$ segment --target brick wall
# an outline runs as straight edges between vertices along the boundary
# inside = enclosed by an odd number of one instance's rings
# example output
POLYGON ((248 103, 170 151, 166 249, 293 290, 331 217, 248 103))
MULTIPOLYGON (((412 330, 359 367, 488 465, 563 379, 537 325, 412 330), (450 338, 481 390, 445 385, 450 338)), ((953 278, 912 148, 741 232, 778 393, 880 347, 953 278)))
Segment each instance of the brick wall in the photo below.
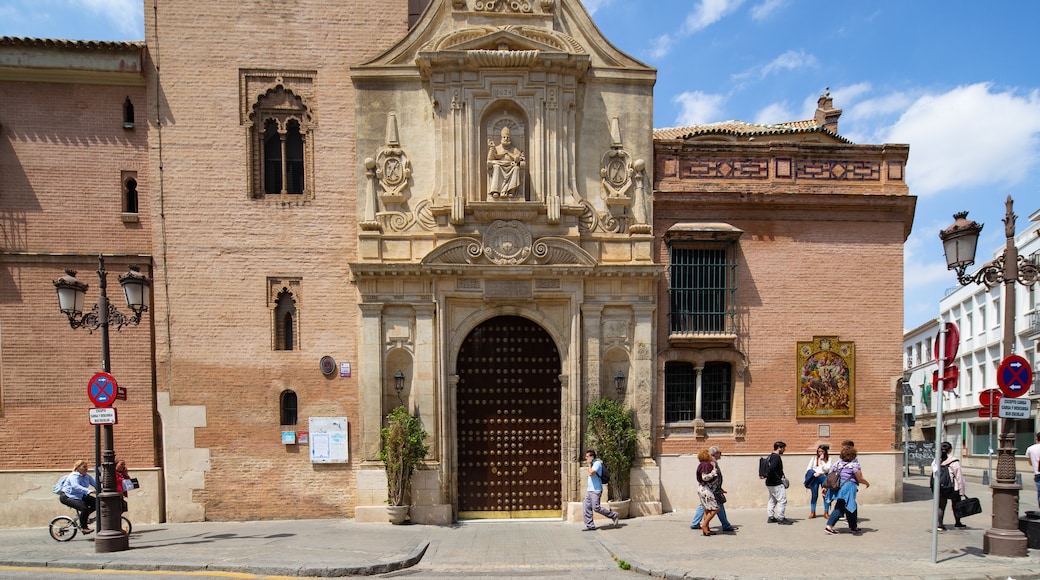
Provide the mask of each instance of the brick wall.
MULTIPOLYGON (((15 81, 0 70, 0 99, 4 104, 0 117, 0 252, 0 449, 0 470, 70 469, 77 458, 94 463, 94 427, 88 423, 87 383, 95 372, 101 371, 101 331, 72 330, 59 310, 53 280, 62 276, 64 267, 78 270, 78 278, 89 286, 85 304, 88 310, 98 299, 97 253, 106 253, 109 301, 123 312, 129 314, 118 279, 131 263, 139 264, 147 274, 151 262, 146 133, 140 121, 134 129, 123 129, 123 103, 128 96, 140 112, 146 102, 143 78, 133 74, 119 82, 82 82, 90 75, 64 76, 60 71, 42 75, 48 82, 15 81), (136 172, 141 196, 139 222, 122 220, 121 173, 136 172)), ((116 402, 119 424, 114 428, 116 456, 126 460, 131 469, 156 467, 159 458, 154 436, 151 319, 147 314, 141 326, 111 331, 111 372, 128 392, 128 400, 116 402)))
MULTIPOLYGON (((157 82, 162 106, 149 114, 162 120, 164 221, 154 216, 155 237, 167 243, 157 254, 157 333, 158 389, 170 393, 170 421, 175 423, 177 406, 205 406, 206 425, 195 429, 194 447, 209 454, 190 468, 200 473, 175 475, 192 487, 189 500, 203 506, 206 519, 351 516, 355 501, 356 452, 347 464, 310 464, 307 447, 280 443, 279 396, 287 388, 298 394, 300 429, 307 430, 307 417, 347 416, 352 447, 357 443, 357 378, 324 377, 317 364, 324 354, 356 367, 380 361, 357 361, 357 299, 346 265, 356 254, 356 157, 354 147, 354 93, 348 67, 377 55, 407 32, 408 1, 367 0, 346 5, 315 0, 268 4, 260 11, 244 3, 200 3, 178 0, 160 3, 157 18, 146 18, 151 90, 157 82), (314 146, 313 201, 286 204, 249 198, 248 125, 241 122, 241 103, 251 106, 258 94, 242 95, 240 70, 314 71, 313 98, 306 103, 314 118, 314 146), (272 350, 272 300, 268 279, 299 278, 297 298, 299 350, 272 350), (291 512, 284 497, 293 497, 291 512)), ((160 132, 152 131, 151 147, 159 147, 160 132)))

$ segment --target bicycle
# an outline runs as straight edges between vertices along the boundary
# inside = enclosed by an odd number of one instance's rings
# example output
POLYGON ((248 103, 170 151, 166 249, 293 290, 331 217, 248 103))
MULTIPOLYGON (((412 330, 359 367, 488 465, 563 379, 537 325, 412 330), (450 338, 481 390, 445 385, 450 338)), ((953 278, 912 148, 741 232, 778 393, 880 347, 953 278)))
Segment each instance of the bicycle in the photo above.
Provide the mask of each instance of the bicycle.
MULTIPOLYGON (((55 540, 61 542, 66 542, 72 540, 81 530, 78 517, 78 512, 70 507, 76 514, 75 518, 63 515, 55 517, 50 521, 49 528, 50 536, 55 540)), ((128 537, 132 529, 132 525, 129 519, 125 515, 121 515, 121 529, 128 537)), ((88 525, 94 523, 97 517, 95 512, 88 520, 88 525)))

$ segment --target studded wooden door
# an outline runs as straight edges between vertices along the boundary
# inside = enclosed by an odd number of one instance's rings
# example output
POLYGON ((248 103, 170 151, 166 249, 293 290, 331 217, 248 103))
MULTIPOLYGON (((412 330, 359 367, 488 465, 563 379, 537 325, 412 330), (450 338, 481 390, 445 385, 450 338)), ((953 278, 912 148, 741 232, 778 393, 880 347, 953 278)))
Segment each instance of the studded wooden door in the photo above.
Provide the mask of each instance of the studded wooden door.
POLYGON ((458 357, 457 426, 460 519, 546 517, 559 517, 561 513, 560 388, 559 376, 561 369, 558 351, 551 337, 538 325, 522 317, 505 316, 492 319, 473 330, 463 343, 458 357))

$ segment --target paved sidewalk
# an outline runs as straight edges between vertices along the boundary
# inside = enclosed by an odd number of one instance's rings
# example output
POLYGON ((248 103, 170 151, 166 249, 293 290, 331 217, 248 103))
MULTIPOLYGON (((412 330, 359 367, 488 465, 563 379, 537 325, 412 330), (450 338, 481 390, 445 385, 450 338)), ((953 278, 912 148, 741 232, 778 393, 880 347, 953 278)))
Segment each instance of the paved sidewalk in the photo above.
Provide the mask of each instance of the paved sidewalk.
MULTIPOLYGON (((384 574, 400 570, 501 578, 520 577, 564 571, 581 578, 618 570, 615 559, 627 562, 635 572, 670 578, 816 578, 833 574, 819 568, 821 561, 842 566, 844 577, 966 579, 984 578, 1021 580, 1040 577, 1040 549, 1023 558, 1003 558, 982 554, 982 534, 989 523, 990 493, 986 487, 971 482, 968 493, 983 500, 984 513, 968 518, 969 529, 940 532, 938 564, 931 563, 930 497, 925 477, 912 477, 905 483, 906 502, 896 505, 860 506, 862 535, 852 535, 843 521, 838 523, 839 536, 825 535, 823 518, 809 520, 804 506, 787 511, 793 525, 766 524, 764 509, 735 509, 728 512, 737 532, 706 537, 688 527, 692 511, 623 520, 615 530, 608 522, 595 532, 581 533, 581 525, 562 521, 468 522, 449 527, 362 524, 349 520, 312 520, 139 525, 130 536, 130 551, 96 554, 91 536, 78 536, 69 543, 54 542, 43 528, 0 530, 0 576, 4 567, 54 567, 88 569, 235 572, 262 575, 323 577, 384 574)), ((1033 507, 1032 489, 1021 492, 1023 510, 1033 507)))

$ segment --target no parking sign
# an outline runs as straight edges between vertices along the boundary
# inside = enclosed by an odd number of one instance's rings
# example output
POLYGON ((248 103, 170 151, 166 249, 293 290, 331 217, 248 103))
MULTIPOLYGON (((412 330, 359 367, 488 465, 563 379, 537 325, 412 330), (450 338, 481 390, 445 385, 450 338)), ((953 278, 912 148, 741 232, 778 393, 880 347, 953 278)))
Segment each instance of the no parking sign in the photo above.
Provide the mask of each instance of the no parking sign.
POLYGON ((998 385, 1005 396, 1014 398, 1026 394, 1032 382, 1032 370, 1027 360, 1018 355, 1011 355, 1003 359, 997 370, 997 377, 998 385))

